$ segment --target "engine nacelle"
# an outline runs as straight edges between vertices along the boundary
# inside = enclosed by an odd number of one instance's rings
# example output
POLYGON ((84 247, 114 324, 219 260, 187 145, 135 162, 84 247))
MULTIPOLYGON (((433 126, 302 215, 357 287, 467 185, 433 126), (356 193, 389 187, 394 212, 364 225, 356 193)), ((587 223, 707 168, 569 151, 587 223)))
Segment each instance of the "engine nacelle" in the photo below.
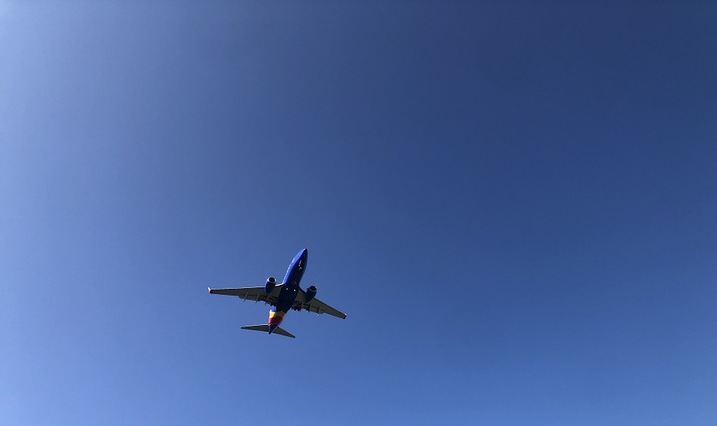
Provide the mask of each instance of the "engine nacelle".
POLYGON ((312 285, 313 286, 308 287, 306 291, 304 292, 306 293, 305 302, 306 303, 310 302, 316 295, 317 293, 317 289, 316 287, 312 285))
POLYGON ((274 288, 276 285, 276 279, 273 277, 269 277, 267 280, 265 287, 265 291, 267 294, 271 293, 274 288))

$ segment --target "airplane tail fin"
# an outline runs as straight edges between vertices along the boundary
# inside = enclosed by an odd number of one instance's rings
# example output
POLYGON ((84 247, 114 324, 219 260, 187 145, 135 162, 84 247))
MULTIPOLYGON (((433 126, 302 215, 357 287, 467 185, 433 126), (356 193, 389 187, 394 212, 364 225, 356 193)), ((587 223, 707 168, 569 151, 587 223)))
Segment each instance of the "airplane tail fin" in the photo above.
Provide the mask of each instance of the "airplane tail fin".
MULTIPOLYGON (((242 326, 241 329, 248 330, 256 331, 269 332, 269 327, 266 323, 262 325, 242 326)), ((292 338, 295 338, 295 336, 282 328, 278 326, 274 328, 273 333, 281 335, 292 338)))

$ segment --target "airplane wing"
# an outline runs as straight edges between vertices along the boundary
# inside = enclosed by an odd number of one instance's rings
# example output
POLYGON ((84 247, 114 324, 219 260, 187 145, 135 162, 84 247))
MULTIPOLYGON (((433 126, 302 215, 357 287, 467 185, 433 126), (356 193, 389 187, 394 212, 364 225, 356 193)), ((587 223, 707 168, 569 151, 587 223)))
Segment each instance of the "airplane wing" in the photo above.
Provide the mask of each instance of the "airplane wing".
POLYGON ((265 293, 265 287, 252 287, 236 288, 214 289, 208 288, 208 293, 213 294, 235 296, 245 300, 249 300, 257 302, 261 301, 275 307, 282 285, 276 285, 270 294, 265 293))
POLYGON ((324 314, 324 313, 340 318, 345 319, 347 315, 341 312, 321 301, 315 298, 314 298, 307 303, 305 300, 306 294, 302 289, 296 299, 292 307, 292 308, 297 309, 302 309, 319 314, 324 314))

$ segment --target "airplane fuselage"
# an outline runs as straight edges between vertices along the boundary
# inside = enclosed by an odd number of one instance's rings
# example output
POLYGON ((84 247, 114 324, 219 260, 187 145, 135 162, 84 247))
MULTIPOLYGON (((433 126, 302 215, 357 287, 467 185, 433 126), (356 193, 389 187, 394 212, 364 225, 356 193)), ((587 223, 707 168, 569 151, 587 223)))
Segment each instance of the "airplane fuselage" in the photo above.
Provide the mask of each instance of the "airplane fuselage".
POLYGON ((285 315, 291 308, 299 292, 301 291, 299 286, 307 265, 308 251, 306 248, 297 253, 288 268, 275 306, 269 311, 268 325, 270 334, 282 322, 285 315))

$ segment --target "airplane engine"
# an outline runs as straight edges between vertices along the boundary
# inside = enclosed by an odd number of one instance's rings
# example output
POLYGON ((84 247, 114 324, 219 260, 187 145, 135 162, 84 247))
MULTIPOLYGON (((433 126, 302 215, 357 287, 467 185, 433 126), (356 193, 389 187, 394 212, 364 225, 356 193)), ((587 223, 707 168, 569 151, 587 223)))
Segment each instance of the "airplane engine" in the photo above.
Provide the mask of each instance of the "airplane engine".
POLYGON ((317 288, 316 287, 312 285, 313 286, 308 287, 305 293, 306 293, 305 302, 306 303, 310 302, 315 296, 317 292, 317 288))
POLYGON ((267 280, 265 287, 265 291, 268 295, 273 290, 276 285, 276 279, 273 277, 269 277, 267 280))

